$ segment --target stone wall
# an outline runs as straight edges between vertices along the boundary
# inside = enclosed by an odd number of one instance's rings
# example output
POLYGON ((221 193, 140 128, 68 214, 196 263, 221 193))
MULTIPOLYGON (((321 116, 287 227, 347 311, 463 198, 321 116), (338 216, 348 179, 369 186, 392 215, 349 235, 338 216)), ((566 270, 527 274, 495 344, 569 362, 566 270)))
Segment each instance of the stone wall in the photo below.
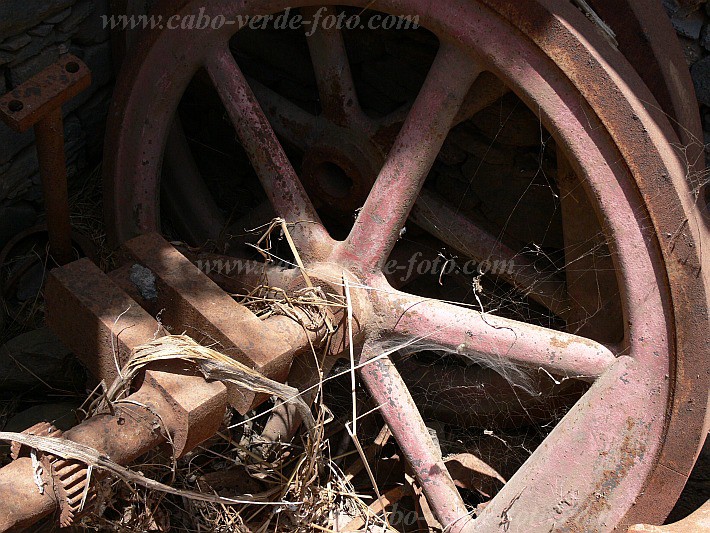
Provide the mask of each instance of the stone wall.
POLYGON ((690 69, 699 105, 704 134, 704 140, 706 155, 706 167, 710 164, 710 103, 710 5, 704 0, 685 0, 680 3, 676 0, 662 0, 675 28, 684 51, 687 63, 690 69))
MULTIPOLYGON (((109 37, 109 32, 102 27, 100 14, 108 12, 108 0, 1 0, 0 5, 0 95, 12 89, 57 60, 60 54, 72 53, 84 60, 92 71, 93 82, 90 88, 64 106, 63 110, 67 160, 70 182, 88 166, 99 162, 107 111, 111 93, 113 75, 109 37)), ((0 122, 0 247, 15 233, 34 224, 41 207, 41 190, 36 152, 34 146, 34 133, 30 130, 20 136, 0 122)))

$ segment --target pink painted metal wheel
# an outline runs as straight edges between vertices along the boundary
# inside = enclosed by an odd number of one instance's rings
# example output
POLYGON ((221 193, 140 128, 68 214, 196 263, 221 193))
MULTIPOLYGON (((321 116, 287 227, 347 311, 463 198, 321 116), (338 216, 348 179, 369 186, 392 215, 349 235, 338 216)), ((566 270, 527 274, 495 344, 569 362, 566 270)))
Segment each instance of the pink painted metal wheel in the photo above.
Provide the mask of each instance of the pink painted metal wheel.
MULTIPOLYGON (((378 2, 377 9, 386 13, 420 15, 420 23, 438 37, 438 51, 419 93, 408 111, 375 120, 361 111, 341 35, 336 31, 316 32, 308 41, 321 101, 321 115, 314 117, 243 75, 229 47, 235 25, 212 31, 166 30, 148 34, 121 76, 111 114, 105 162, 107 222, 117 242, 160 228, 160 178, 163 161, 184 178, 169 192, 173 205, 193 205, 203 226, 194 229, 195 238, 214 238, 220 221, 179 143, 184 138, 172 120, 182 94, 201 68, 214 86, 274 211, 291 225, 294 241, 314 282, 337 286, 344 277, 350 280, 357 323, 360 374, 422 486, 433 511, 447 531, 611 531, 639 521, 659 521, 666 517, 682 488, 707 429, 708 379, 708 262, 700 244, 708 234, 685 178, 686 168, 672 147, 678 140, 666 117, 650 104, 655 99, 621 54, 611 48, 574 6, 549 0, 431 2, 403 0, 378 2), (541 282, 537 266, 493 237, 424 185, 451 128, 497 98, 476 86, 491 72, 537 115, 570 167, 558 175, 566 239, 573 243, 585 237, 585 224, 597 223, 603 228, 613 254, 613 275, 597 281, 595 287, 619 287, 619 309, 612 305, 575 327, 577 313, 587 308, 588 281, 566 272, 566 280, 552 277, 541 282), (396 343, 435 346, 446 352, 522 367, 543 374, 593 383, 477 518, 472 518, 447 470, 402 376, 384 351, 396 343), (545 327, 394 289, 383 272, 405 225, 416 224, 466 257, 515 260, 515 269, 499 277, 566 322, 566 328, 545 327), (337 202, 348 208, 363 206, 343 240, 332 238, 320 214, 337 202), (307 151, 300 179, 276 134, 307 151), (571 197, 589 207, 581 210, 564 204, 571 197), (190 203, 189 196, 206 199, 190 203)), ((311 3, 265 0, 258 2, 173 2, 163 4, 166 13, 219 15, 235 21, 239 15, 272 14, 311 3)), ((350 1, 347 5, 364 8, 369 2, 350 1)))

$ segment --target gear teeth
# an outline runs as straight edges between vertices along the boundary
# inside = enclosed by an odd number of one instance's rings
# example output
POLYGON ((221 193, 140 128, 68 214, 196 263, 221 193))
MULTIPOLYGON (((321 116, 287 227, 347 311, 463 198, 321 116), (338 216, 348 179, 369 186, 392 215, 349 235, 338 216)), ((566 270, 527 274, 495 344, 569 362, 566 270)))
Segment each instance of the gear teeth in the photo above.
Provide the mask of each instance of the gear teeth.
POLYGON ((70 527, 83 511, 90 509, 96 497, 95 491, 91 486, 88 477, 88 468, 85 464, 72 460, 53 458, 51 465, 51 471, 54 482, 55 494, 59 503, 60 514, 59 519, 60 527, 70 527), (84 509, 80 507, 85 494, 84 509))
MULTIPOLYGON (((53 437, 58 438, 62 436, 62 431, 57 428, 49 422, 44 421, 36 424, 27 429, 22 432, 24 434, 46 437, 53 437)), ((13 460, 23 457, 29 456, 30 452, 30 448, 18 442, 12 442, 11 445, 10 454, 13 460)))
MULTIPOLYGON (((41 459, 46 471, 50 473, 53 480, 54 490, 60 509, 59 523, 62 528, 70 527, 81 513, 91 508, 96 498, 95 490, 91 486, 88 477, 88 467, 83 463, 73 460, 62 459, 50 454, 43 454, 41 459), (86 493, 83 510, 81 505, 86 493)), ((48 422, 40 422, 25 430, 23 434, 57 438, 62 437, 62 431, 48 422)), ((11 442, 11 456, 13 460, 30 454, 30 448, 17 442, 11 442)))

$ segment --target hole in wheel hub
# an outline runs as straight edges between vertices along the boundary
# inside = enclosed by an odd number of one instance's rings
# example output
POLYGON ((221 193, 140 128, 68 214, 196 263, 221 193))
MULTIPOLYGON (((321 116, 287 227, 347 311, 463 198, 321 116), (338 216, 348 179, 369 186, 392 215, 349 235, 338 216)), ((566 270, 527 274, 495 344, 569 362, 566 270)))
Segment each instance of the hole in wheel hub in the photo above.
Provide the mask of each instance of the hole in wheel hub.
MULTIPOLYGON (((305 189, 316 202, 322 216, 332 217, 342 225, 347 226, 342 234, 346 235, 356 210, 362 206, 377 175, 376 158, 368 151, 353 143, 340 141, 337 146, 324 143, 308 151, 304 156, 301 175, 305 189)), ((330 227, 331 235, 338 232, 330 227)))

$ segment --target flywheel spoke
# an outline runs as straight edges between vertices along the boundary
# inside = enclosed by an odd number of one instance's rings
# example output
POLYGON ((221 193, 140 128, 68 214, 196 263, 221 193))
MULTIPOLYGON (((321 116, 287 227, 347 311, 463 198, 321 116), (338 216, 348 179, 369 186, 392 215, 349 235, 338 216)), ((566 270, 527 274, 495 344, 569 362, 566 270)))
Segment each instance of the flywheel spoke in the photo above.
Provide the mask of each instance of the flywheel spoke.
POLYGON ((307 40, 313 65, 324 116, 330 121, 340 126, 352 126, 365 120, 359 104, 341 31, 336 25, 328 28, 320 26, 320 21, 327 17, 331 18, 336 16, 336 8, 332 6, 328 7, 324 6, 316 8, 303 8, 303 14, 306 19, 310 20, 312 24, 307 25, 307 40))
POLYGON ((298 249, 307 256, 318 255, 319 246, 325 248, 329 245, 330 239, 291 164, 251 89, 228 48, 224 46, 215 50, 208 58, 205 66, 231 119, 240 140, 276 212, 290 224, 294 224, 291 233, 298 249))
POLYGON ((374 271, 381 268, 393 247, 427 176, 435 160, 470 87, 480 72, 480 67, 466 55, 449 45, 443 44, 440 49, 423 86, 402 128, 343 248, 340 252, 346 259, 360 264, 363 270, 374 271))
MULTIPOLYGON (((483 72, 476 80, 467 93, 453 122, 452 126, 457 125, 469 119, 495 102, 505 95, 509 90, 500 80, 491 74, 483 72)), ((405 121, 412 105, 412 101, 403 105, 375 122, 378 130, 389 130, 405 121)))
POLYGON ((272 126, 276 134, 287 140, 300 149, 305 151, 313 145, 326 127, 325 121, 307 112, 276 92, 257 81, 250 78, 248 82, 269 122, 272 126))
POLYGON ((221 239, 226 223, 225 219, 205 183, 193 156, 179 117, 176 115, 170 128, 164 156, 163 164, 165 175, 169 176, 167 186, 163 185, 163 191, 173 222, 192 244, 202 244, 210 240, 217 242, 221 239), (184 205, 191 200, 193 208, 189 210, 174 209, 174 206, 184 205))
POLYGON ((377 298, 381 315, 390 317, 391 323, 383 326, 389 328, 392 335, 423 346, 435 345, 446 351, 470 356, 473 360, 508 366, 512 363, 535 369, 539 369, 558 376, 592 380, 603 374, 616 359, 614 353, 604 345, 582 337, 480 312, 473 309, 393 291, 389 293, 379 292, 377 298))
POLYGON ((411 218, 415 223, 454 250, 469 258, 475 259, 479 264, 486 263, 495 274, 518 289, 526 295, 546 307, 561 318, 566 318, 569 313, 570 305, 567 299, 565 283, 556 273, 540 271, 533 263, 524 256, 516 253, 496 237, 478 226, 468 218, 460 214, 436 194, 423 190, 412 211, 411 218))
POLYGON ((376 346, 365 345, 362 356, 365 361, 373 357, 372 361, 365 364, 360 371, 361 378, 379 407, 379 412, 386 422, 419 481, 429 504, 438 519, 447 531, 462 533, 473 531, 471 518, 468 514, 463 501, 443 461, 440 450, 435 444, 413 399, 407 386, 396 367, 388 357, 377 358, 376 346))

